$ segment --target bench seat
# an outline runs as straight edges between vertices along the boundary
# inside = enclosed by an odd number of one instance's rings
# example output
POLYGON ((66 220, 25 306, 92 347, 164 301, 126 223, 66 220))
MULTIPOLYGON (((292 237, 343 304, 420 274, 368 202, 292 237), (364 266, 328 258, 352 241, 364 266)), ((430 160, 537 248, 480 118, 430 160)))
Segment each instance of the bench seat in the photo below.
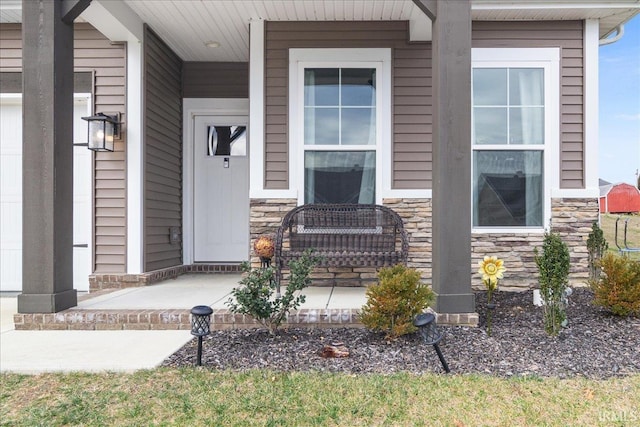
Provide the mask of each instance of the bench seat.
POLYGON ((314 249, 314 255, 321 257, 318 267, 388 267, 398 264, 406 264, 408 253, 408 238, 401 219, 396 212, 384 206, 378 205, 343 204, 307 204, 295 208, 286 214, 276 234, 275 259, 276 267, 276 279, 280 282, 283 270, 287 269, 290 261, 299 258, 306 249, 314 249))

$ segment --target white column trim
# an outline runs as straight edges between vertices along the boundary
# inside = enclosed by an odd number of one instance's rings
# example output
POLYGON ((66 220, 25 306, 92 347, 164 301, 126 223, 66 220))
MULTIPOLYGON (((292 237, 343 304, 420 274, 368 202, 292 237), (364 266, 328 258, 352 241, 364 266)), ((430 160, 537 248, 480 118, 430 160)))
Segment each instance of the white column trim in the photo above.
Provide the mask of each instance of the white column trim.
POLYGON ((599 167, 598 162, 599 150, 598 146, 599 138, 599 21, 596 19, 589 19, 585 21, 584 32, 584 71, 585 75, 584 82, 584 146, 585 194, 592 194, 594 189, 599 196, 599 167))
POLYGON ((144 132, 143 123, 144 119, 143 110, 143 46, 141 41, 135 40, 129 40, 127 48, 127 91, 126 138, 127 214, 127 265, 126 270, 128 274, 138 274, 144 272, 144 206, 143 202, 144 196, 144 132))
POLYGON ((599 198, 599 188, 573 189, 563 189, 557 188, 552 190, 551 195, 551 199, 558 198, 599 198))
MULTIPOLYGON (((265 76, 265 30, 264 19, 251 19, 250 24, 249 81, 249 142, 250 146, 249 155, 250 167, 249 188, 249 195, 250 199, 259 198, 265 198, 277 199, 297 197, 296 192, 288 189, 271 190, 265 188, 265 76)), ((289 174, 289 187, 292 183, 290 172, 289 174)), ((292 165, 290 163, 289 168, 291 172, 292 165)))

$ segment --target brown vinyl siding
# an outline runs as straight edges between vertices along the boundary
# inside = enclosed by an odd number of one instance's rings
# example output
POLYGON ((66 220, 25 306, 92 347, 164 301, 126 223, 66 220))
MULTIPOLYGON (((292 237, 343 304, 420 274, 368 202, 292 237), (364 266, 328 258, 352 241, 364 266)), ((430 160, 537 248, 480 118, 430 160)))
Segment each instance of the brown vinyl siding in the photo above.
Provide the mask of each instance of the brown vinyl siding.
POLYGON ((22 72, 22 45, 21 24, 11 23, 0 23, 0 71, 5 72, 22 72))
MULTIPOLYGON (((94 112, 121 112, 125 131, 121 139, 116 141, 114 153, 97 153, 93 156, 94 176, 94 222, 93 226, 94 256, 92 272, 101 273, 122 273, 126 271, 126 218, 125 169, 126 109, 125 98, 126 48, 124 44, 113 43, 87 23, 75 24, 74 43, 74 68, 76 72, 92 72, 94 80, 92 86, 94 112)), ((22 55, 21 24, 0 24, 0 72, 22 72, 22 55)))
POLYGON ((407 45, 395 48, 393 54, 393 86, 392 90, 393 134, 393 148, 392 189, 423 189, 432 187, 432 92, 431 43, 416 45, 407 45))
POLYGON ((248 98, 249 94, 249 67, 247 62, 184 62, 182 69, 182 89, 184 98, 248 98))
POLYGON ((506 48, 557 47, 561 48, 560 105, 560 188, 584 188, 584 114, 583 99, 584 77, 583 27, 583 21, 547 21, 545 22, 473 22, 473 47, 502 47, 506 48))
MULTIPOLYGON (((265 74, 266 86, 265 117, 265 189, 288 189, 288 143, 295 143, 288 138, 288 48, 333 48, 337 47, 392 48, 393 152, 392 189, 414 189, 431 188, 432 170, 432 118, 431 43, 407 43, 406 22, 266 22, 265 74)), ((540 47, 561 47, 560 142, 560 187, 565 188, 584 188, 583 25, 582 21, 509 22, 477 22, 473 23, 473 47, 513 48, 540 47)))
POLYGON ((182 61, 149 27, 145 27, 144 71, 145 79, 145 101, 144 204, 144 271, 152 271, 182 264, 182 247, 180 243, 170 243, 170 227, 182 228, 182 61))
POLYGON ((394 57, 392 66, 393 116, 393 161, 394 167, 392 187, 406 189, 430 188, 431 179, 431 100, 430 43, 407 44, 408 23, 403 21, 349 22, 266 22, 265 78, 266 82, 265 126, 265 189, 288 189, 288 144, 297 142, 288 140, 288 48, 392 48, 394 57))

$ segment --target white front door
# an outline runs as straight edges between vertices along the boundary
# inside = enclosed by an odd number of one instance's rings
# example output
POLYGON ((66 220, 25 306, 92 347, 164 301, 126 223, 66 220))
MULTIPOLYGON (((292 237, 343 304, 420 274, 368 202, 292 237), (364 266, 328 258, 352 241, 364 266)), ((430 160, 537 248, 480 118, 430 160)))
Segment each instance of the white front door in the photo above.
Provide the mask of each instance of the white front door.
POLYGON ((247 132, 248 116, 233 115, 198 115, 194 121, 194 145, 193 150, 194 164, 194 262, 233 263, 247 260, 249 256, 249 167, 247 132))
MULTIPOLYGON (((18 96, 3 96, 0 100, 0 265, 0 291, 22 291, 22 97, 18 96)), ((74 213, 73 285, 75 290, 88 291, 89 287, 88 277, 91 271, 91 241, 91 153, 85 146, 74 146, 74 186, 73 205, 74 213)), ((88 96, 77 96, 74 101, 74 143, 87 142, 87 122, 82 120, 82 116, 90 115, 88 96)))

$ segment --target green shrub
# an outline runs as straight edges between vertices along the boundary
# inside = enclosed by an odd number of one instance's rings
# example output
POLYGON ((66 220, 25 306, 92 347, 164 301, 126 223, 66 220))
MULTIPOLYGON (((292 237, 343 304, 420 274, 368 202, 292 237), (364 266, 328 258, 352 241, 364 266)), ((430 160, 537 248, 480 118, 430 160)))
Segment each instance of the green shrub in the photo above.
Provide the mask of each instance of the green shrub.
POLYGON ((541 296, 544 302, 544 311, 543 318, 547 334, 554 336, 558 335, 561 327, 566 323, 566 293, 570 264, 570 255, 567 247, 558 234, 551 232, 547 232, 544 237, 542 251, 540 255, 537 248, 534 249, 535 255, 535 261, 538 267, 540 288, 541 296))
POLYGON ((408 268, 402 265, 382 269, 378 273, 379 282, 369 287, 366 293, 367 301, 361 312, 360 319, 367 328, 378 331, 386 332, 387 337, 394 338, 416 331, 413 325, 414 317, 434 302, 435 296, 432 290, 425 285, 420 283, 420 274, 414 269, 408 268))
POLYGON ((594 292, 594 304, 607 308, 614 314, 621 316, 640 315, 640 261, 635 261, 623 256, 619 256, 609 253, 604 256, 599 263, 602 269, 603 274, 598 281, 592 282, 591 286, 594 292))
POLYGON ((310 272, 319 261, 319 257, 313 256, 312 250, 306 250, 300 258, 289 263, 290 277, 289 282, 283 295, 278 296, 276 292, 277 286, 275 279, 275 269, 271 267, 254 269, 246 262, 242 264, 242 269, 245 274, 240 283, 240 287, 232 289, 231 293, 232 297, 227 302, 231 312, 250 315, 269 330, 272 335, 276 333, 278 328, 287 317, 289 311, 297 309, 306 299, 305 295, 298 292, 311 285, 310 272))
POLYGON ((590 282, 599 280, 601 271, 599 262, 608 248, 608 245, 603 232, 596 221, 594 221, 592 227, 592 231, 589 233, 587 241, 588 256, 589 274, 589 278, 590 282))

